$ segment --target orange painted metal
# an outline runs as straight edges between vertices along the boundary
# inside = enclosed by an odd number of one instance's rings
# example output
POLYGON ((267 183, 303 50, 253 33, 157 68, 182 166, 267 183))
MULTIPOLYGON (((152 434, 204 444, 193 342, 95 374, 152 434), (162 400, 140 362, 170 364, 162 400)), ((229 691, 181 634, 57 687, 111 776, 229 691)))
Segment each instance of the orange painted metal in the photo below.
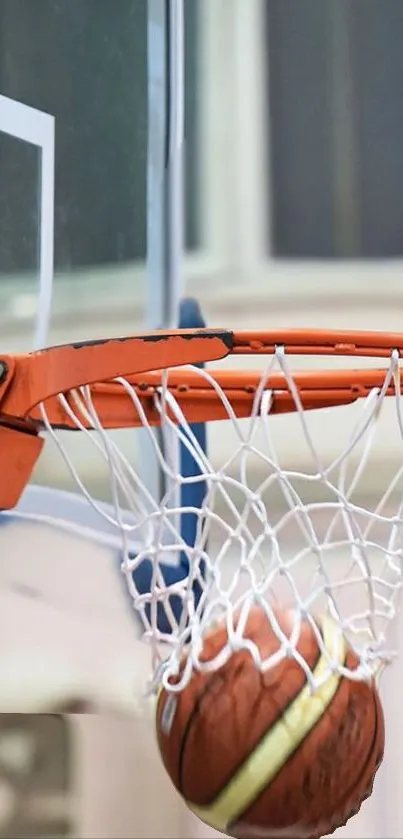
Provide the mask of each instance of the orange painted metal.
POLYGON ((296 329, 292 330, 276 330, 264 332, 235 332, 233 336, 233 347, 232 352, 236 354, 251 354, 256 355, 273 353, 277 347, 284 346, 288 354, 297 355, 316 355, 362 357, 388 357, 394 348, 403 353, 403 334, 366 331, 296 329))
MULTIPOLYGON (((367 332, 304 330, 279 330, 263 332, 235 332, 204 329, 161 331, 124 338, 65 345, 23 355, 0 357, 0 447, 3 454, 3 477, 0 481, 0 507, 5 508, 14 506, 29 479, 42 447, 42 439, 38 436, 43 427, 39 405, 44 402, 51 425, 61 428, 76 428, 59 402, 58 394, 62 392, 77 413, 70 391, 89 384, 94 405, 105 428, 135 427, 142 424, 131 399, 116 378, 122 376, 132 385, 150 424, 157 425, 159 420, 155 397, 163 384, 163 370, 169 367, 169 388, 189 422, 227 419, 228 413, 213 384, 193 370, 181 366, 219 360, 231 355, 271 355, 281 346, 288 355, 389 358, 393 349, 403 354, 403 334, 367 332)), ((383 386, 386 369, 352 369, 297 371, 293 373, 293 381, 304 410, 348 404, 383 386)), ((260 408, 262 371, 212 369, 209 374, 224 392, 236 417, 246 417, 260 408)), ((270 413, 283 413, 297 410, 295 402, 283 373, 275 372, 269 374, 263 388, 271 392, 270 413)), ((392 396, 396 390, 393 382, 385 395, 392 396)), ((85 427, 85 417, 80 417, 85 427)))
MULTIPOLYGON (((385 370, 368 369, 364 370, 333 370, 294 372, 293 378, 303 409, 309 410, 348 404, 368 395, 373 388, 381 388, 385 378, 385 370)), ((188 422, 203 422, 228 419, 228 413, 215 387, 194 371, 174 370, 169 373, 168 386, 188 422)), ((120 383, 100 383, 91 387, 90 391, 93 404, 106 429, 142 426, 142 421, 130 397, 120 383)), ((253 410, 259 410, 259 390, 263 371, 215 369, 211 374, 214 381, 224 392, 235 415, 239 418, 249 417, 253 410)), ((163 386, 163 376, 159 373, 153 373, 124 377, 133 387, 150 424, 158 426, 160 421, 155 399, 163 386)), ((283 373, 273 373, 268 376, 264 389, 272 392, 270 414, 294 412, 298 410, 283 373)), ((52 425, 62 428, 75 428, 74 422, 69 419, 58 399, 51 399, 46 404, 47 414, 52 425)), ((36 422, 40 423, 40 412, 35 408, 29 415, 36 422)), ((76 414, 77 406, 68 395, 67 400, 76 414)), ((385 395, 392 396, 395 392, 392 384, 385 395)), ((80 416, 83 426, 88 427, 85 418, 80 416)), ((165 412, 174 418, 166 406, 165 412)))
MULTIPOLYGON (((192 364, 224 358, 232 348, 232 334, 223 330, 175 330, 170 332, 158 331, 126 338, 102 340, 58 346, 24 355, 14 357, 15 364, 12 385, 0 401, 0 422, 2 415, 24 419, 28 417, 33 407, 60 392, 65 392, 81 385, 110 380, 120 375, 125 376, 130 374, 184 364, 192 364)), ((5 358, 6 363, 10 364, 10 358, 5 358)))
POLYGON ((113 379, 117 376, 131 374, 183 364, 192 364, 224 358, 232 347, 232 333, 225 330, 175 330, 168 333, 161 331, 119 339, 101 340, 54 347, 24 355, 0 357, 0 448, 2 456, 0 482, 0 509, 9 509, 15 506, 29 480, 44 443, 39 434, 44 425, 38 421, 38 405, 43 402, 55 403, 55 395, 60 392, 66 392, 81 385, 113 379))
POLYGON ((27 484, 44 445, 44 439, 36 433, 31 433, 0 425, 0 441, 1 463, 0 486, 0 509, 10 509, 16 505, 27 484))

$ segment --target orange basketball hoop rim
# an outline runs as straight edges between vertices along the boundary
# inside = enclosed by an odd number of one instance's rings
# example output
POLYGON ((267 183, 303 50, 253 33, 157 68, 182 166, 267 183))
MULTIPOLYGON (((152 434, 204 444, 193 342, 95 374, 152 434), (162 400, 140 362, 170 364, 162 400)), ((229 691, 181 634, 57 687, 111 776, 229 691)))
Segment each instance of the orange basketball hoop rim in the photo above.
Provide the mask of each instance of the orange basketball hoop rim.
MULTIPOLYGON (((0 509, 9 509, 15 505, 28 482, 44 444, 41 405, 45 405, 49 424, 54 428, 77 429, 60 402, 61 393, 69 403, 73 390, 89 385, 93 403, 104 429, 135 427, 143 425, 141 411, 151 426, 162 421, 153 397, 161 390, 162 382, 174 396, 188 422, 204 422, 229 418, 218 389, 225 394, 234 416, 240 418, 249 416, 256 406, 256 399, 262 380, 262 371, 215 368, 203 379, 189 366, 240 355, 272 356, 281 352, 288 355, 386 359, 399 358, 403 351, 403 334, 397 333, 312 330, 276 330, 264 332, 234 332, 222 329, 198 329, 148 332, 130 337, 84 342, 52 347, 27 354, 0 356, 0 443, 2 458, 0 485, 0 509), (122 377, 135 390, 142 411, 136 409, 121 383, 122 377)), ((402 392, 398 364, 394 374, 385 379, 385 369, 328 369, 293 372, 293 388, 285 374, 277 370, 268 373, 263 386, 272 393, 270 413, 285 413, 297 410, 296 393, 301 407, 305 410, 348 404, 365 397, 373 390, 384 388, 384 397, 402 392)), ((82 425, 90 428, 84 415, 82 425)))

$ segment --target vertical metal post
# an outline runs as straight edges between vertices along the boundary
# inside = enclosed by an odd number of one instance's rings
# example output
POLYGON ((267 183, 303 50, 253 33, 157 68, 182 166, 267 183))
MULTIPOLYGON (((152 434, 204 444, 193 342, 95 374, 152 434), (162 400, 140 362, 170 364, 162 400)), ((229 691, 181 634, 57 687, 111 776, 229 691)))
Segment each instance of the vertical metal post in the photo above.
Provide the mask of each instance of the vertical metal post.
POLYGON ((180 298, 183 287, 182 265, 183 259, 183 161, 184 139, 184 15, 183 0, 149 0, 148 7, 148 171, 147 265, 148 269, 147 322, 148 327, 173 327, 177 325, 180 298))
MULTIPOLYGON (((184 218, 183 197, 184 115, 184 0, 148 0, 148 155, 147 178, 147 287, 146 320, 147 328, 175 327, 178 321, 179 303, 183 287, 183 222, 184 218)), ((143 433, 141 441, 141 455, 144 465, 142 477, 155 498, 159 498, 164 491, 163 476, 156 462, 149 439, 143 433)))

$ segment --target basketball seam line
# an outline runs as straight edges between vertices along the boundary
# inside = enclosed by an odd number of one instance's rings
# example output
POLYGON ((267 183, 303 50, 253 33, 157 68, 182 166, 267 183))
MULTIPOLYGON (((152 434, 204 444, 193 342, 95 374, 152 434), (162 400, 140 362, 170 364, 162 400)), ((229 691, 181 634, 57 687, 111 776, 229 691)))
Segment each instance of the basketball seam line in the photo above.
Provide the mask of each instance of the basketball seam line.
MULTIPOLYGON (((201 706, 203 701, 213 688, 220 682, 224 688, 226 683, 222 675, 217 671, 211 678, 206 685, 200 692, 189 716, 182 739, 179 757, 179 770, 178 774, 179 788, 182 792, 182 786, 183 766, 187 742, 193 726, 197 721, 202 709, 201 706)), ((260 736, 258 740, 250 747, 250 749, 231 770, 231 773, 228 779, 224 781, 221 787, 211 798, 208 803, 198 806, 210 806, 231 781, 234 775, 241 769, 245 762, 251 757, 258 746, 267 733, 267 728, 260 736)), ((284 713, 292 704, 299 695, 306 683, 306 679, 289 699, 287 704, 274 719, 271 723, 271 728, 275 725, 284 713)), ((317 653, 312 663, 313 670, 317 667, 321 654, 319 645, 317 653)), ((322 629, 318 626, 319 632, 323 642, 323 636, 322 629)), ((246 662, 241 663, 242 670, 246 662)), ((236 675, 236 671, 232 675, 236 675)))
POLYGON ((218 671, 213 676, 199 693, 187 721, 181 742, 179 757, 179 769, 178 774, 179 788, 182 792, 183 767, 187 742, 190 735, 191 729, 199 716, 201 709, 201 705, 205 697, 221 682, 222 686, 225 686, 225 681, 218 671))
MULTIPOLYGON (((375 723, 373 735, 370 747, 363 763, 359 769, 358 776, 349 788, 344 797, 345 803, 351 797, 355 790, 361 777, 368 767, 374 748, 377 738, 379 725, 378 724, 378 707, 374 696, 373 698, 375 723)), ((235 826, 248 812, 249 808, 255 804, 260 796, 264 793, 265 789, 263 789, 248 808, 239 815, 236 820, 230 823, 227 827, 235 826)), ((330 711, 331 707, 337 696, 342 686, 341 679, 338 688, 326 710, 330 711)), ((298 745, 294 751, 288 757, 294 756, 303 747, 306 737, 298 745)), ((341 826, 338 822, 335 827, 326 828, 326 834, 334 830, 341 826)), ((307 734, 311 734, 320 723, 321 717, 307 734)), ((338 811, 342 808, 342 803, 338 803, 335 807, 338 811)), ((358 812, 359 808, 350 814, 353 815, 358 812)), ((366 799, 362 799, 359 806, 361 806, 361 802, 366 799)), ((350 818, 350 815, 346 819, 350 818)))
MULTIPOLYGON (((317 718, 321 716, 332 699, 340 681, 340 674, 334 673, 321 684, 315 696, 311 695, 307 682, 284 715, 282 715, 275 727, 270 729, 258 745, 250 758, 246 760, 237 774, 232 777, 230 783, 219 793, 214 802, 206 806, 198 806, 187 800, 188 806, 199 818, 224 833, 230 823, 235 822, 241 813, 248 809, 261 791, 276 775, 294 749, 292 748, 293 740, 301 741, 314 726, 317 718), (303 736, 296 735, 298 729, 303 736), (271 757, 268 762, 268 751, 271 757)), ((335 642, 338 647, 337 659, 340 665, 345 661, 347 652, 344 639, 338 635, 336 626, 330 618, 326 618, 323 624, 325 641, 324 646, 329 651, 335 642)), ((329 667, 327 655, 322 655, 315 670, 317 677, 329 667)))

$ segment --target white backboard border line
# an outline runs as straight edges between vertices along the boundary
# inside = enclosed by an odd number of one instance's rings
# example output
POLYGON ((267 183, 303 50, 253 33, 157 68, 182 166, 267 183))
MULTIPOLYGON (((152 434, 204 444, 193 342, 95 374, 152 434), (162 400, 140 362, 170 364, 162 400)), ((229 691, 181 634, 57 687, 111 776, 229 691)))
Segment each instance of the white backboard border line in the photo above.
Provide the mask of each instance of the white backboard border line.
POLYGON ((34 336, 34 349, 46 345, 51 313, 54 266, 54 192, 55 170, 55 118, 51 115, 4 96, 0 94, 0 131, 18 139, 36 146, 41 151, 40 180, 40 228, 39 251, 39 275, 40 285, 34 336))

